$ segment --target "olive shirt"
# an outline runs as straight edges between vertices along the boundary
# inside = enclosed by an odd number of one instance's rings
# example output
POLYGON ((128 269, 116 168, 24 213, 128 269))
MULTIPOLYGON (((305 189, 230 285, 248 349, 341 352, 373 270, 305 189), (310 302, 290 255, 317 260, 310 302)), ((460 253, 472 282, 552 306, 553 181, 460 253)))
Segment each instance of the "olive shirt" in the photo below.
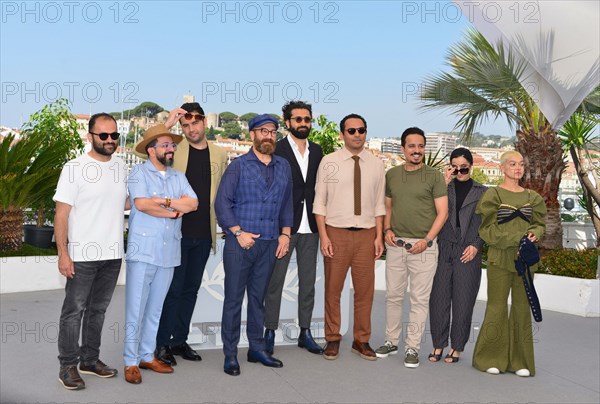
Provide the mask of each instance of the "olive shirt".
POLYGON ((414 171, 405 171, 405 166, 401 165, 390 169, 386 174, 386 185, 385 196, 392 199, 391 228, 395 235, 401 237, 422 239, 426 236, 437 216, 437 211, 434 200, 447 195, 447 187, 442 173, 438 170, 426 165, 414 171))
MULTIPOLYGON (((543 237, 545 229, 544 218, 546 214, 546 208, 543 198, 534 191, 526 189, 520 192, 512 192, 499 187, 492 187, 487 190, 478 203, 476 213, 481 215, 482 221, 479 231, 480 237, 489 245, 488 256, 488 264, 502 268, 512 272, 516 272, 514 262, 517 256, 517 252, 520 239, 529 232, 533 233, 539 240, 543 237), (501 204, 517 209, 530 205, 532 209, 532 214, 530 223, 519 216, 503 224, 498 224, 498 210, 501 204)), ((537 265, 530 269, 534 271, 537 265)))

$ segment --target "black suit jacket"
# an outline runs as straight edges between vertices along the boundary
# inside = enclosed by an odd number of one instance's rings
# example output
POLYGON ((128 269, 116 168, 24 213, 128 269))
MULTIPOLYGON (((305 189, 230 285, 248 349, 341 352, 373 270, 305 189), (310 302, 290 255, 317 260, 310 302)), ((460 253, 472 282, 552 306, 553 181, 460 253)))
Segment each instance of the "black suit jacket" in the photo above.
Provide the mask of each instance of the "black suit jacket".
POLYGON ((293 188, 292 192, 294 216, 294 224, 292 230, 292 235, 297 232, 301 222, 304 204, 306 204, 309 225, 312 232, 316 234, 317 230, 316 222, 312 212, 315 193, 316 178, 319 164, 323 156, 322 148, 316 143, 309 141, 309 145, 310 153, 306 181, 304 181, 301 170, 288 139, 284 138, 277 142, 275 154, 284 158, 288 161, 291 167, 293 182, 293 188))

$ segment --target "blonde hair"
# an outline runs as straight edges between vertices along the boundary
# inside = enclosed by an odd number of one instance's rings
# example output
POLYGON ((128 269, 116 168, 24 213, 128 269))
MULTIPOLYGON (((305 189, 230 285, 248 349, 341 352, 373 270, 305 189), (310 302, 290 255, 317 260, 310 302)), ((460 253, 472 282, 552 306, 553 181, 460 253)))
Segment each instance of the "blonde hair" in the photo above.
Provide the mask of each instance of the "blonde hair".
POLYGON ((507 160, 511 158, 512 157, 519 157, 523 158, 522 154, 517 151, 513 150, 509 151, 508 151, 502 154, 500 158, 500 165, 503 166, 506 164, 507 160))

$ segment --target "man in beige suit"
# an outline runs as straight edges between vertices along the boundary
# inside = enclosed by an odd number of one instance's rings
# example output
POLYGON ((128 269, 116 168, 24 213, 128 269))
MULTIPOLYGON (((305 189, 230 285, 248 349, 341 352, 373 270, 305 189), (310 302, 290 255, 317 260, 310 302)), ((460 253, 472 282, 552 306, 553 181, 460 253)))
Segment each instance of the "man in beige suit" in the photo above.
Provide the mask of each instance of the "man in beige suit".
POLYGON ((184 173, 198 197, 198 209, 194 212, 187 214, 183 217, 181 247, 181 265, 175 268, 174 276, 164 304, 157 336, 156 358, 170 365, 177 365, 173 355, 179 355, 184 359, 192 361, 200 361, 202 357, 186 343, 191 320, 205 267, 211 248, 216 252, 216 217, 214 209, 214 200, 223 173, 227 165, 227 155, 223 149, 207 142, 205 134, 206 121, 203 109, 197 102, 184 104, 170 113, 165 125, 170 128, 179 121, 186 139, 179 143, 174 160, 173 168, 184 173))

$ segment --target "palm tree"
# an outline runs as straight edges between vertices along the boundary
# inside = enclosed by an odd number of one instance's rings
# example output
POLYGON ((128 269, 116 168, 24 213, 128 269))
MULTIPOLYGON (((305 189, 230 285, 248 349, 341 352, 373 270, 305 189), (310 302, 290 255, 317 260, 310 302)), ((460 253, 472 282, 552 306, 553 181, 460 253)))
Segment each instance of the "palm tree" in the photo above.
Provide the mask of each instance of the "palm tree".
POLYGON ((69 152, 69 145, 65 142, 57 142, 51 148, 47 146, 47 133, 40 131, 23 131, 21 139, 17 140, 13 133, 0 140, 0 247, 0 251, 15 251, 22 248, 24 209, 37 205, 54 192, 62 167, 56 163, 62 161, 69 152))
POLYGON ((524 71, 525 63, 517 63, 510 52, 506 53, 501 43, 495 48, 476 30, 472 29, 466 32, 465 39, 449 49, 446 59, 451 71, 436 73, 425 80, 421 97, 424 102, 423 109, 447 108, 459 116, 456 128, 463 133, 463 139, 468 142, 477 127, 489 119, 504 117, 512 128, 516 128, 516 141, 515 148, 523 155, 527 169, 521 185, 536 191, 544 198, 548 211, 546 218, 546 234, 540 245, 545 249, 562 248, 562 230, 558 198, 558 191, 565 165, 562 146, 555 129, 542 113, 532 97, 527 92, 518 79, 524 71))
POLYGON ((560 137, 566 150, 570 153, 575 168, 583 190, 582 200, 582 204, 586 209, 590 217, 596 233, 596 246, 600 245, 600 217, 597 212, 597 207, 600 206, 600 180, 597 170, 592 163, 593 160, 590 152, 589 147, 595 140, 595 135, 594 131, 599 121, 593 114, 576 112, 572 115, 559 132, 560 137), (591 181, 590 176, 595 180, 591 181))

